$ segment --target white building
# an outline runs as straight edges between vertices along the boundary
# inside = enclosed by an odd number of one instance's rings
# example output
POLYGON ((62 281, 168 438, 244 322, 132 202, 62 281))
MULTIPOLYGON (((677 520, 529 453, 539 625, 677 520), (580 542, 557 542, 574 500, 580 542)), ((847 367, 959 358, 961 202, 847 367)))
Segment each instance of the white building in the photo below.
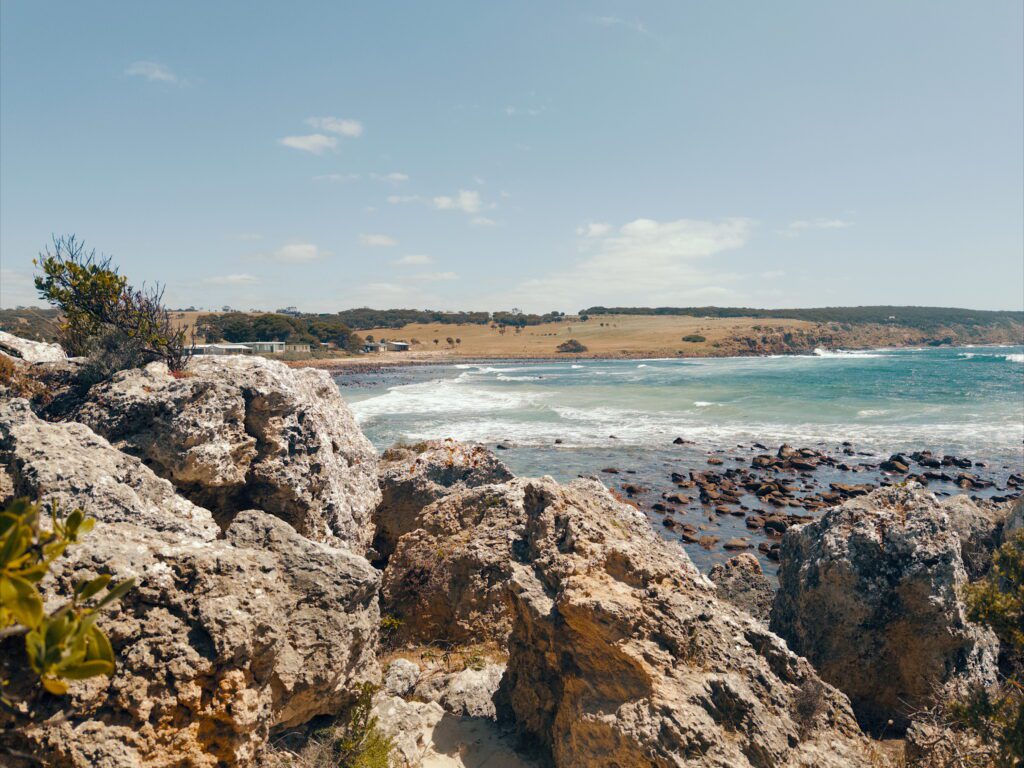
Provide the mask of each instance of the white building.
POLYGON ((210 344, 199 344, 194 346, 193 351, 194 355, 242 355, 253 354, 253 350, 248 346, 244 344, 218 343, 212 343, 210 344))

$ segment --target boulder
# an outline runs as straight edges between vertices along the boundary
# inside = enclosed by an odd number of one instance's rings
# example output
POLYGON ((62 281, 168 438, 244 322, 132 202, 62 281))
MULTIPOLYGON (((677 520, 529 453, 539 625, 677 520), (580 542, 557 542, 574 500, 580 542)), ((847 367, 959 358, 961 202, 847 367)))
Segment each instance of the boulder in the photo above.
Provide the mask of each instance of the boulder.
MULTIPOLYGON (((353 699, 362 683, 379 681, 376 649, 379 618, 376 596, 380 578, 366 560, 348 550, 308 540, 278 518, 256 510, 239 511, 223 533, 210 512, 175 494, 173 486, 81 424, 40 422, 23 399, 0 402, 0 465, 6 465, 14 494, 58 500, 67 508, 80 507, 97 521, 94 530, 56 562, 42 589, 51 610, 67 597, 75 580, 100 573, 136 580, 136 586, 98 621, 112 641, 118 663, 115 676, 73 683, 69 696, 40 698, 35 722, 0 720, 0 752, 30 754, 49 765, 114 768, 146 766, 257 766, 271 728, 296 726, 319 714, 337 713, 353 699)), ((0 648, 0 677, 11 677, 14 693, 25 693, 36 686, 23 672, 21 638, 10 638, 0 648)))
POLYGON ((890 720, 896 732, 907 728, 913 711, 931 706, 937 697, 968 684, 990 684, 995 681, 998 643, 991 631, 969 622, 959 595, 969 576, 962 557, 961 531, 951 518, 965 510, 963 501, 938 502, 933 495, 913 486, 884 488, 834 508, 817 521, 789 530, 782 539, 778 590, 771 614, 771 628, 817 668, 823 678, 849 695, 862 726, 881 732, 890 720))
POLYGON ((402 536, 384 574, 384 600, 424 632, 417 640, 440 638, 462 642, 507 638, 510 656, 498 699, 522 736, 557 766, 764 766, 775 765, 854 766, 866 764, 857 726, 845 696, 820 682, 810 664, 793 654, 763 624, 719 599, 679 546, 656 537, 642 512, 615 500, 599 482, 581 480, 564 487, 548 478, 527 479, 457 491, 423 509, 420 529, 402 536), (798 706, 802 689, 811 684, 822 687, 817 707, 809 713, 798 706))
POLYGON ((757 558, 750 553, 744 553, 712 567, 707 576, 715 585, 720 598, 745 611, 758 620, 767 623, 774 596, 774 590, 768 579, 764 574, 757 558))
POLYGON ((580 480, 564 487, 547 478, 523 484, 525 518, 514 534, 511 592, 514 618, 503 690, 521 733, 549 754, 556 766, 850 766, 867 765, 865 746, 845 696, 821 682, 808 662, 794 654, 762 624, 716 597, 712 585, 697 573, 680 546, 655 536, 642 512, 618 502, 598 483, 580 480), (819 692, 811 709, 802 705, 803 691, 812 686, 819 692))
POLYGON ((212 510, 222 528, 227 528, 236 512, 257 507, 282 519, 308 538, 365 552, 372 538, 371 514, 381 497, 376 482, 377 453, 359 429, 333 381, 325 372, 312 369, 292 370, 282 363, 258 357, 193 358, 184 374, 171 375, 163 363, 153 363, 140 370, 121 371, 109 381, 94 386, 75 418, 107 438, 117 448, 136 457, 194 503, 212 510))
POLYGON ((381 611, 401 621, 396 633, 396 642, 435 643, 473 643, 493 640, 502 644, 507 640, 512 616, 507 583, 515 556, 512 549, 524 517, 524 495, 530 484, 520 480, 456 491, 429 505, 418 513, 418 527, 402 536, 383 573, 381 611))
POLYGON ((458 716, 496 718, 496 708, 494 699, 505 670, 505 665, 491 662, 485 662, 477 668, 469 667, 457 672, 427 676, 416 685, 414 693, 417 698, 427 701, 436 701, 447 711, 458 716))
POLYGON ((59 362, 67 359, 65 352, 59 345, 50 343, 28 340, 0 330, 0 353, 23 360, 27 363, 59 362))
POLYGON ((425 442, 412 446, 395 446, 382 455, 379 476, 381 500, 374 517, 375 527, 374 549, 385 559, 392 553, 399 538, 406 533, 419 527, 419 517, 422 510, 433 502, 456 490, 507 481, 512 478, 511 472, 492 452, 481 446, 461 443, 449 439, 425 442))

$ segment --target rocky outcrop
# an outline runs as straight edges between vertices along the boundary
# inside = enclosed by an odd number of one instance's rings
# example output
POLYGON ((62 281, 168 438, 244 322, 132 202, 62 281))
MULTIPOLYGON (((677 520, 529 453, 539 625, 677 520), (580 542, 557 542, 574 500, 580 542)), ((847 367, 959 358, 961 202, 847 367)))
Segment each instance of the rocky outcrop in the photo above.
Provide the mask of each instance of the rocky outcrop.
POLYGON ((0 330, 0 354, 5 354, 11 357, 20 359, 28 363, 59 362, 67 359, 65 352, 59 345, 25 339, 0 330))
POLYGON ((990 684, 995 680, 998 643, 991 631, 968 622, 959 594, 969 577, 961 554, 975 529, 961 519, 967 508, 963 501, 938 502, 934 496, 914 487, 882 489, 833 509, 816 522, 786 532, 781 545, 780 586, 771 614, 771 629, 786 639, 792 649, 811 660, 823 678, 848 694, 864 727, 881 730, 891 719, 896 730, 907 728, 911 711, 931 705, 942 690, 969 684, 990 684))
POLYGON ((117 448, 136 457, 190 500, 213 511, 222 527, 227 527, 238 511, 257 507, 286 521, 298 532, 317 541, 349 546, 362 555, 372 540, 371 514, 380 497, 376 481, 376 452, 358 428, 338 389, 325 372, 310 369, 292 370, 280 363, 259 357, 193 358, 184 374, 172 376, 161 362, 116 374, 111 381, 94 386, 76 418, 112 442, 117 448))
POLYGON ((723 563, 716 564, 708 573, 708 578, 715 584, 719 598, 731 603, 760 621, 767 623, 774 598, 774 589, 762 570, 759 561, 752 554, 743 553, 723 563))
POLYGON ((699 574, 679 547, 655 536, 642 512, 616 501, 597 481, 579 481, 563 487, 546 477, 458 491, 428 506, 420 515, 422 528, 402 536, 385 574, 384 597, 418 625, 464 641, 508 637, 510 659, 499 696, 522 734, 558 766, 693 765, 767 766, 771 765, 846 766, 863 764, 857 726, 845 696, 820 683, 813 669, 762 624, 717 598, 713 586, 699 574), (814 711, 800 709, 801 690, 811 684, 822 689, 814 711))
POLYGON ((563 488, 548 479, 529 483, 524 490, 526 515, 516 541, 511 588, 515 615, 504 687, 521 732, 548 750, 557 766, 676 765, 774 766, 779 765, 852 766, 864 764, 858 730, 845 696, 823 684, 814 711, 800 711, 800 691, 808 685, 821 685, 812 667, 750 616, 717 599, 711 586, 696 573, 682 549, 655 536, 641 512, 615 501, 599 483, 581 480, 563 488))
MULTIPOLYGON (((51 606, 68 594, 74 580, 100 572, 137 580, 135 588, 100 620, 114 645, 118 666, 115 676, 75 683, 71 696, 43 698, 35 724, 0 722, 0 752, 30 754, 50 765, 92 767, 257 765, 271 728, 297 725, 318 714, 338 712, 352 697, 360 684, 380 679, 375 655, 379 620, 376 598, 379 576, 361 556, 304 538, 282 520, 254 509, 236 513, 223 535, 210 512, 175 494, 173 486, 81 424, 52 424, 36 419, 25 400, 0 402, 0 464, 7 466, 13 493, 58 500, 67 507, 79 506, 98 521, 93 531, 56 563, 43 588, 51 606)), ((0 656, 8 666, 0 671, 21 686, 14 662, 20 656, 19 637, 5 641, 0 656)))
POLYGON ((456 491, 421 510, 417 516, 419 527, 401 537, 383 575, 381 612, 401 620, 397 638, 398 642, 433 643, 471 643, 492 640, 502 644, 507 640, 512 620, 511 598, 507 586, 517 554, 513 551, 525 521, 525 496, 530 483, 522 480, 456 491))
POLYGON ((385 452, 381 461, 379 480, 382 497, 375 515, 376 526, 374 548, 384 558, 391 555, 400 536, 419 527, 421 511, 433 502, 457 490, 507 481, 513 478, 507 467, 483 446, 460 443, 449 439, 426 442, 411 446, 396 446, 385 452))

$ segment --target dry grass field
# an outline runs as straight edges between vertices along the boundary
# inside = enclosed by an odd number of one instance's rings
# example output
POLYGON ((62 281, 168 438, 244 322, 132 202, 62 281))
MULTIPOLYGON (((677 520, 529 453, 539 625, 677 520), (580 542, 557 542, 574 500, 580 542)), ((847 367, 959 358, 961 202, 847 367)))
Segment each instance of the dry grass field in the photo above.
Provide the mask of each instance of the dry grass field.
POLYGON ((798 321, 739 318, 701 318, 677 316, 624 316, 595 316, 585 322, 574 320, 525 327, 518 332, 508 327, 504 332, 482 325, 414 324, 398 329, 374 329, 362 333, 373 337, 409 341, 416 351, 438 351, 452 356, 527 358, 560 355, 556 347, 570 339, 575 339, 588 348, 585 355, 607 357, 668 356, 710 354, 715 343, 724 344, 730 339, 755 333, 754 327, 780 329, 813 328, 815 324, 798 321), (704 336, 705 342, 688 342, 681 340, 688 335, 704 336), (449 344, 447 338, 459 339, 461 343, 449 344))

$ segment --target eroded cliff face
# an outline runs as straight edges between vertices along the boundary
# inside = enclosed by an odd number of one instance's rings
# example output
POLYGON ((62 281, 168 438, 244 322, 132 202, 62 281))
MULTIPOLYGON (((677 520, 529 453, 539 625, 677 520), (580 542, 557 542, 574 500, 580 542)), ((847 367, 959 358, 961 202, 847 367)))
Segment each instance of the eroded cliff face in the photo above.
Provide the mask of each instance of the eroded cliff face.
MULTIPOLYGON (((359 555, 307 539, 278 518, 257 510, 239 511, 223 533, 211 512, 176 494, 171 484, 81 424, 56 424, 39 421, 23 399, 0 402, 0 454, 13 494, 58 500, 67 508, 81 507, 97 520, 95 530, 58 562, 42 587, 51 606, 66 599, 76 579, 109 572, 119 579, 134 577, 138 585, 102 621, 117 653, 118 668, 114 677, 77 683, 67 698, 48 697, 38 702, 33 724, 9 720, 3 724, 2 746, 56 766, 174 766, 257 765, 271 728, 300 724, 317 715, 337 712, 351 700, 360 684, 380 679, 376 657, 379 616, 377 604, 378 573, 359 555)), ((4 674, 24 686, 30 682, 17 674, 21 637, 3 643, 4 674)))

